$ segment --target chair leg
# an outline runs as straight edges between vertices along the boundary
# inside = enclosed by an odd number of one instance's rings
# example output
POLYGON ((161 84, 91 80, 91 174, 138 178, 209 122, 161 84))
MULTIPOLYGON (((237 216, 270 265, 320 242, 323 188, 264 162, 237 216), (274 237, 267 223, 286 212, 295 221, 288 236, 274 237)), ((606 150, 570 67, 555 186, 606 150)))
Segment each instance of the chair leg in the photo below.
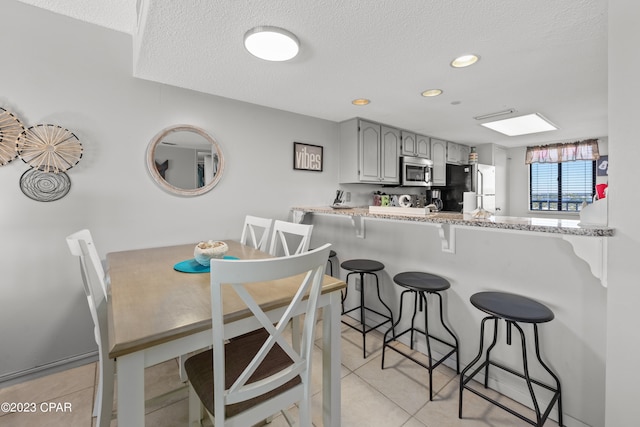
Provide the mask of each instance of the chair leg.
POLYGON ((202 404, 191 384, 189 384, 188 408, 189 418, 189 427, 200 426, 203 424, 201 422, 203 417, 203 409, 202 404))
POLYGON ((97 427, 110 427, 113 410, 114 377, 115 373, 115 361, 107 357, 103 360, 101 355, 99 363, 99 380, 98 389, 94 405, 93 416, 97 417, 96 424, 97 427))

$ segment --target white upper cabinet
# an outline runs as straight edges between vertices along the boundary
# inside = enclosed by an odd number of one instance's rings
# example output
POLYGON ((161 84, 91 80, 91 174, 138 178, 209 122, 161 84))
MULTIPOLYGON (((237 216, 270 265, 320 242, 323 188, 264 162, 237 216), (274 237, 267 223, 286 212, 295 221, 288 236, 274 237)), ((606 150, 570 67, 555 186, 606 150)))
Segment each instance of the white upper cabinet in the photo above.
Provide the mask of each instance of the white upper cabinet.
POLYGON ((433 167, 432 186, 442 186, 446 185, 446 171, 447 149, 447 142, 442 140, 431 138, 431 160, 434 162, 433 167))
POLYGON ((366 183, 399 184, 400 130, 372 122, 359 119, 352 119, 340 124, 340 134, 341 138, 340 145, 340 183, 366 183))
POLYGON ((403 130, 401 133, 401 156, 408 156, 426 158, 430 158, 430 138, 427 136, 417 134, 403 130))
POLYGON ((431 150, 430 137, 422 135, 416 134, 416 157, 428 158, 430 159, 431 154, 431 150))
POLYGON ((470 147, 468 146, 452 142, 447 142, 447 148, 446 163, 455 164, 468 164, 468 160, 470 151, 470 147))

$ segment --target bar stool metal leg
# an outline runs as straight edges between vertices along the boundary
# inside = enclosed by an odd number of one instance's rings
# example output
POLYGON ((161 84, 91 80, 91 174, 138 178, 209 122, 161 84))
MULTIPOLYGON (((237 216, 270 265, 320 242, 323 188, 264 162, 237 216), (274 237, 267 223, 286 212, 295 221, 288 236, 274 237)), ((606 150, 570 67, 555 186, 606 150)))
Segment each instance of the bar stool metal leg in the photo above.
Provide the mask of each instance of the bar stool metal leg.
POLYGON ((360 310, 360 328, 354 326, 344 321, 342 323, 350 327, 359 331, 363 337, 363 358, 366 358, 366 334, 388 322, 392 325, 392 329, 395 329, 392 312, 388 305, 382 300, 380 293, 379 282, 377 274, 365 272, 350 272, 347 275, 345 280, 347 284, 345 291, 342 297, 342 315, 347 314, 355 310, 360 310), (369 274, 375 277, 376 291, 378 299, 383 306, 389 311, 389 315, 386 315, 365 305, 364 288, 365 290, 364 275, 369 274), (349 278, 353 274, 359 274, 361 286, 360 293, 360 305, 351 309, 345 311, 344 304, 347 296, 348 282, 349 278), (376 325, 367 328, 365 321, 365 312, 366 310, 370 311, 386 319, 376 325))
MULTIPOLYGON (((458 340, 444 322, 442 311, 442 301, 441 296, 438 292, 434 292, 440 299, 440 319, 442 324, 449 334, 453 337, 455 344, 449 343, 439 338, 429 334, 429 322, 427 292, 411 290, 406 290, 402 292, 400 299, 400 309, 397 321, 385 334, 384 339, 381 367, 384 370, 385 352, 387 347, 413 361, 428 370, 429 374, 429 399, 433 400, 433 390, 432 371, 454 353, 458 354, 458 340), (394 347, 390 346, 390 343, 408 332, 410 333, 410 348, 414 350, 414 333, 419 333, 425 336, 428 360, 426 364, 394 347), (411 293, 414 297, 414 311, 412 316, 410 328, 396 335, 395 328, 400 323, 405 293, 411 293), (438 360, 434 361, 431 350, 431 338, 452 348, 448 353, 438 360), (425 316, 425 328, 423 332, 415 327, 415 320, 418 310, 422 311, 424 306, 425 316), (391 332, 392 336, 388 338, 391 332)), ((457 370, 459 373, 459 364, 457 370)))

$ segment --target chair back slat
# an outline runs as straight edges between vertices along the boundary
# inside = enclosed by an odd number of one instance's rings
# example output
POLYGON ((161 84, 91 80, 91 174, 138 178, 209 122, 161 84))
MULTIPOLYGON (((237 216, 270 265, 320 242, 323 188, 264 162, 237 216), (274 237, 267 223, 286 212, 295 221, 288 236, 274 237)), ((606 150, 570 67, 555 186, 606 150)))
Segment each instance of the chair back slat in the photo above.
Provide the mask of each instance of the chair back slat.
POLYGON ((284 221, 276 220, 274 224, 270 248, 269 253, 274 256, 289 256, 299 254, 308 251, 311 238, 311 234, 313 229, 313 225, 301 224, 293 223, 284 221), (298 243, 294 251, 290 250, 290 245, 296 239, 298 243))
POLYGON ((240 241, 241 243, 263 251, 267 251, 268 241, 270 236, 273 220, 271 219, 247 215, 244 222, 243 229, 240 241))

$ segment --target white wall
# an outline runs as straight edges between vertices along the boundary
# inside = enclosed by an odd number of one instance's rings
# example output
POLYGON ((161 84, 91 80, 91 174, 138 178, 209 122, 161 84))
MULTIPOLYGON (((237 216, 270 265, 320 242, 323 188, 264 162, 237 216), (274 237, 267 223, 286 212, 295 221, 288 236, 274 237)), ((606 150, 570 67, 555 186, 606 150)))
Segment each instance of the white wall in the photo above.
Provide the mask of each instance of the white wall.
POLYGON ((637 51, 637 42, 640 38, 640 30, 636 19, 640 14, 640 2, 632 2, 625 0, 609 0, 609 157, 612 166, 609 170, 609 224, 617 230, 609 245, 609 272, 607 338, 606 425, 610 427, 638 425, 637 394, 637 385, 640 381, 640 371, 636 368, 640 347, 637 329, 640 292, 637 270, 640 248, 640 228, 638 224, 638 212, 640 208, 638 193, 637 163, 640 156, 640 146, 638 142, 638 127, 640 88, 638 77, 640 73, 640 56, 628 53, 637 51))
POLYGON ((337 124, 131 78, 131 37, 9 0, 1 3, 0 37, 6 41, 0 83, 0 106, 15 113, 25 124, 54 123, 74 131, 85 148, 81 162, 68 172, 72 185, 69 194, 61 200, 45 203, 29 200, 19 189, 19 177, 28 168, 20 159, 0 168, 0 228, 1 232, 0 257, 0 377, 95 350, 91 321, 82 290, 77 260, 69 254, 64 237, 81 228, 90 228, 102 257, 112 251, 213 239, 238 238, 245 213, 287 219, 290 207, 297 204, 328 204, 334 197, 338 175, 337 124), (208 131, 221 144, 226 160, 226 172, 216 188, 202 197, 182 198, 162 192, 145 171, 145 151, 148 143, 162 128, 181 123, 196 125, 208 131), (292 154, 294 140, 324 146, 324 172, 293 171, 292 154))

